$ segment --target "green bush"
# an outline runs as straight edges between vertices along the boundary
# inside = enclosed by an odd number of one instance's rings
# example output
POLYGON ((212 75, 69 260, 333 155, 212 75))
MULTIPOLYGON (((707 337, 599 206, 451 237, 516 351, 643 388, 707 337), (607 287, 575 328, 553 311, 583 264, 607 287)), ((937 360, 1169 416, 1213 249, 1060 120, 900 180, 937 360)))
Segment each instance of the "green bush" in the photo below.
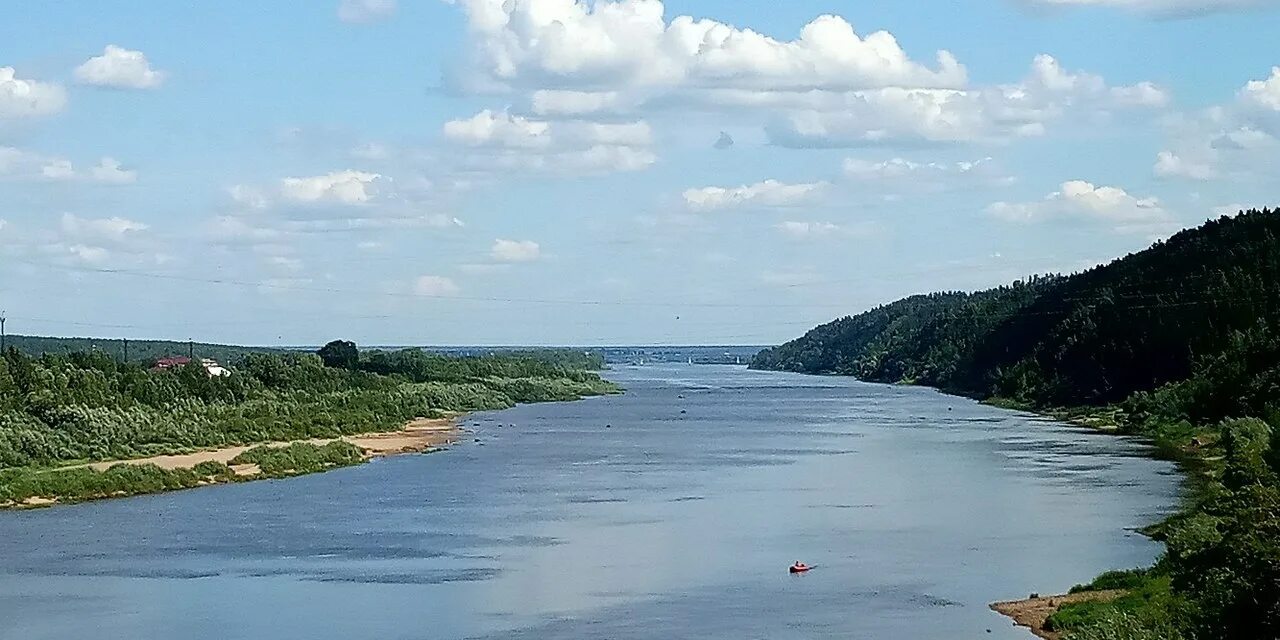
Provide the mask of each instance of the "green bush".
POLYGON ((1124 589, 1133 589, 1141 587, 1147 583, 1149 570, 1140 568, 1127 570, 1109 571, 1102 574, 1086 585, 1077 585, 1071 589, 1070 593, 1124 589))
POLYGON ((360 463, 363 459, 361 451, 358 447, 344 441, 334 441, 321 446, 309 443, 293 443, 284 447, 265 446, 255 447, 241 454, 231 461, 233 465, 253 464, 258 466, 264 475, 274 477, 311 473, 339 466, 348 466, 360 463))

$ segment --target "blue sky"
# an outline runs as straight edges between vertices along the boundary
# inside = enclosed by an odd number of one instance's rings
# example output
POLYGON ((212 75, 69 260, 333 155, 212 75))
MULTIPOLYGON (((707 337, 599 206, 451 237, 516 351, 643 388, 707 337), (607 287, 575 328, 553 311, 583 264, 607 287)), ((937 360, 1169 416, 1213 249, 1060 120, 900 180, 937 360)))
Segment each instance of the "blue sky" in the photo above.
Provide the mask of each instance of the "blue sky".
POLYGON ((1152 241, 1239 206, 1275 206, 1280 168, 1280 2, 1271 0, 963 0, 930 3, 819 1, 336 0, 332 2, 0 2, 0 297, 10 332, 302 345, 342 337, 369 344, 775 343, 818 323, 917 292, 988 287, 1034 273, 1075 271, 1144 247, 1152 241))

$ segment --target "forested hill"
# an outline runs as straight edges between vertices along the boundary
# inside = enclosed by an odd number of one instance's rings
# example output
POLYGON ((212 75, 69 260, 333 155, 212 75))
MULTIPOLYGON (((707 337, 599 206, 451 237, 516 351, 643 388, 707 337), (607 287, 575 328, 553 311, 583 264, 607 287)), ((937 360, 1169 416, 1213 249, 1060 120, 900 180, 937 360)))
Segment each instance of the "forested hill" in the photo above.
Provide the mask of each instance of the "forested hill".
POLYGON ((1265 415, 1270 399, 1280 400, 1275 364, 1280 360, 1280 210, 1253 210, 1211 221, 1111 263, 1076 275, 1045 277, 976 293, 943 293, 913 297, 817 327, 799 339, 759 353, 752 364, 755 368, 854 375, 870 381, 919 383, 985 398, 999 396, 1038 406, 1094 405, 1115 402, 1180 381, 1187 381, 1180 393, 1207 397, 1171 398, 1184 405, 1173 410, 1200 411, 1209 419, 1242 414, 1265 415), (1240 388, 1221 390, 1233 397, 1212 397, 1223 385, 1191 384, 1211 378, 1219 382, 1230 377, 1240 388))

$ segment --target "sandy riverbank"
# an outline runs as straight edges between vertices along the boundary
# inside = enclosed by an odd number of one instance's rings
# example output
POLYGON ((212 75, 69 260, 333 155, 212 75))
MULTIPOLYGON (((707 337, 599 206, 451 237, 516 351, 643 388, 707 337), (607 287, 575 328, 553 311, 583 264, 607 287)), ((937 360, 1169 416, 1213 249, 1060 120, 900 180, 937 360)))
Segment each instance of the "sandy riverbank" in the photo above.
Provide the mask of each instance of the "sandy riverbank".
POLYGON ((1012 619, 1015 625, 1029 628, 1038 637, 1047 640, 1061 640, 1063 634, 1043 629, 1044 625, 1048 617, 1057 611, 1062 605, 1088 601, 1108 601, 1123 595, 1124 591, 1115 590, 1111 591, 1084 592, 1072 594, 1030 598, 1023 600, 999 602, 990 605, 991 609, 1012 619))
MULTIPOLYGON (((420 453, 437 450, 457 442, 463 432, 458 423, 460 415, 434 419, 420 418, 407 422, 400 430, 345 436, 338 438, 302 440, 287 442, 269 442, 219 448, 183 454, 162 455, 73 465, 46 470, 42 473, 54 474, 86 469, 103 472, 117 465, 153 465, 167 471, 187 470, 205 462, 215 462, 227 465, 235 475, 231 478, 207 477, 193 486, 204 486, 238 480, 249 481, 266 476, 256 464, 230 464, 236 457, 251 449, 259 447, 285 447, 298 442, 321 446, 342 440, 358 448, 363 460, 408 453, 420 453)), ((34 495, 21 500, 0 502, 0 509, 20 509, 45 507, 63 503, 62 496, 46 495, 34 495)), ((108 494, 94 495, 76 495, 71 502, 137 495, 138 492, 119 491, 108 494)))
MULTIPOLYGON (((330 439, 315 439, 300 441, 320 446, 339 440, 345 441, 361 449, 366 459, 406 453, 420 453, 449 445, 457 441, 461 432, 456 418, 431 419, 421 418, 406 423, 402 429, 397 431, 356 435, 330 439)), ((98 462, 69 468, 87 467, 101 472, 117 464, 153 464, 167 470, 193 468, 200 463, 209 461, 227 464, 249 449, 262 446, 279 447, 287 446, 293 442, 268 442, 244 446, 228 447, 185 454, 164 455, 133 459, 98 462)), ((236 465, 233 469, 238 475, 249 476, 258 474, 253 465, 236 465)))

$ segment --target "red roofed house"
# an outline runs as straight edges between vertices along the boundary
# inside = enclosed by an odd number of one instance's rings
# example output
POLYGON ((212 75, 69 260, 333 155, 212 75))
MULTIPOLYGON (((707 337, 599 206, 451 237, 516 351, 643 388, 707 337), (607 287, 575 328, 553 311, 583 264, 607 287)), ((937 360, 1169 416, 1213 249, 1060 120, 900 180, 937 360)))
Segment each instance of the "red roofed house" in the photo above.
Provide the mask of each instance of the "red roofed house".
MULTIPOLYGON (((187 365, 192 362, 191 358, 179 356, 161 358, 156 360, 151 369, 153 371, 164 371, 179 368, 187 365)), ((214 360, 210 359, 202 359, 200 363, 210 377, 222 377, 231 375, 231 371, 227 369, 214 360)))

